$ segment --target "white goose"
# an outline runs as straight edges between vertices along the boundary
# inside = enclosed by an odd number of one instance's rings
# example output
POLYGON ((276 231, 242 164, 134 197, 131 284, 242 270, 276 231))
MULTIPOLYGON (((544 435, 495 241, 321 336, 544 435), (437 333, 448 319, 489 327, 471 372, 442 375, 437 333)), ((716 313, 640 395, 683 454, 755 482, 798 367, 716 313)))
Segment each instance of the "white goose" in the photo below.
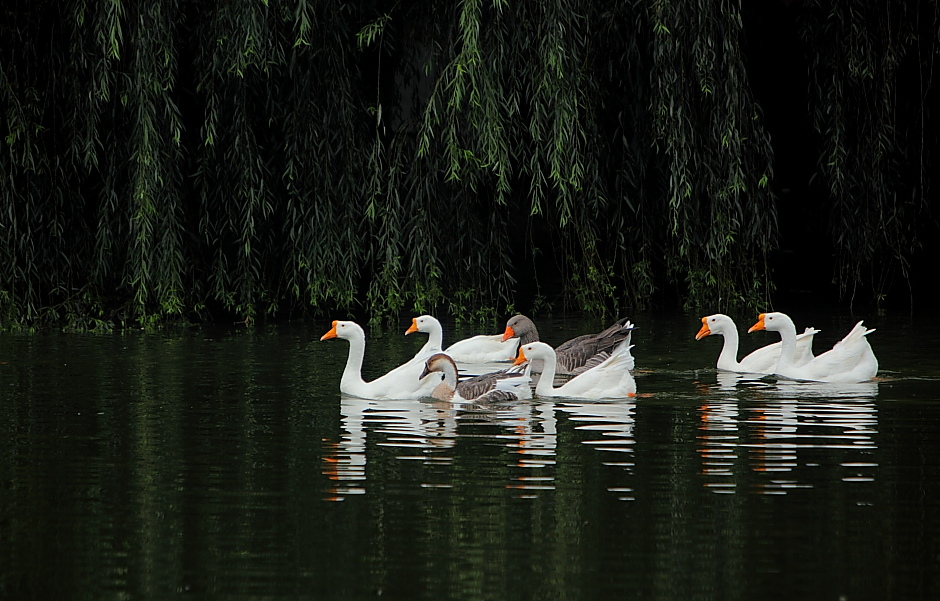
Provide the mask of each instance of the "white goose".
POLYGON ((459 381, 456 363, 451 357, 443 353, 436 353, 427 360, 421 377, 438 383, 430 394, 434 398, 447 401, 480 403, 503 402, 531 398, 530 378, 528 374, 528 368, 524 371, 518 370, 514 371, 506 370, 481 375, 459 381), (429 377, 432 373, 441 373, 440 379, 429 377))
MULTIPOLYGON (((757 349, 743 358, 739 363, 736 359, 739 345, 739 336, 737 328, 733 320, 725 314, 715 314, 701 318, 703 325, 695 337, 697 341, 712 334, 722 336, 724 340, 722 349, 717 362, 717 369, 741 373, 774 374, 782 348, 782 342, 773 343, 757 349)), ((813 336, 820 331, 810 327, 796 337, 795 365, 802 365, 813 358, 812 348, 813 336)))
POLYGON ((350 345, 347 362, 340 381, 340 391, 344 394, 367 399, 414 399, 429 395, 432 382, 422 381, 419 378, 426 356, 422 356, 420 351, 412 359, 382 376, 369 382, 362 380, 361 371, 365 349, 365 335, 363 329, 355 322, 333 320, 331 329, 321 337, 321 341, 336 338, 341 338, 349 341, 350 345))
POLYGON ((422 357, 422 362, 433 354, 442 352, 443 334, 442 328, 438 320, 428 315, 423 316, 412 319, 412 323, 405 332, 405 336, 417 332, 428 333, 428 339, 424 346, 415 354, 415 359, 422 357))
MULTIPOLYGON (((519 342, 518 338, 502 341, 502 335, 477 335, 454 343, 442 351, 450 356, 454 361, 464 363, 483 363, 512 361, 515 357, 519 342)), ((412 324, 405 333, 409 334, 415 332, 424 332, 429 334, 428 345, 434 340, 437 344, 437 352, 442 352, 440 348, 443 341, 443 333, 441 324, 437 319, 429 315, 423 315, 413 319, 412 324)))
POLYGON ((867 340, 866 336, 875 330, 864 328, 862 320, 858 322, 845 338, 839 342, 830 350, 801 365, 797 365, 794 361, 796 350, 796 331, 793 322, 785 313, 760 313, 758 321, 747 332, 763 330, 780 332, 782 347, 779 362, 775 373, 790 379, 822 382, 855 383, 871 380, 877 374, 878 362, 867 340))
MULTIPOLYGON (((557 362, 555 351, 548 344, 541 342, 534 342, 521 346, 515 364, 520 364, 527 360, 533 361, 540 360, 544 362, 542 375, 535 388, 535 394, 540 397, 561 397, 591 399, 608 399, 632 397, 636 396, 636 383, 630 371, 634 366, 634 359, 631 353, 630 337, 628 336, 614 350, 611 354, 595 365, 593 361, 589 361, 592 365, 556 389, 553 384, 557 362)), ((597 360, 606 355, 598 354, 597 360)))

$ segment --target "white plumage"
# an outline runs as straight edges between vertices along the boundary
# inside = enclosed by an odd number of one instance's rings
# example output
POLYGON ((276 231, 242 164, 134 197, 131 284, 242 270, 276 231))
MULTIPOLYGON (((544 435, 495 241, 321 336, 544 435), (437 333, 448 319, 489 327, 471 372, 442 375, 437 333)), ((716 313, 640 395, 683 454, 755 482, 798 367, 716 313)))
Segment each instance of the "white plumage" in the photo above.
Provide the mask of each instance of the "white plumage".
POLYGON ((350 345, 346 365, 340 381, 340 391, 344 394, 369 399, 412 399, 429 395, 432 382, 423 381, 419 378, 429 351, 424 350, 434 346, 426 344, 412 359, 384 375, 366 383, 360 375, 365 351, 365 334, 362 328, 354 322, 333 320, 331 329, 321 337, 321 341, 334 338, 341 338, 349 341, 350 345))
MULTIPOLYGON (((702 327, 696 335, 696 341, 713 334, 723 336, 723 346, 717 362, 717 369, 741 373, 774 374, 782 348, 782 342, 773 343, 757 349, 737 362, 739 335, 735 323, 729 316, 722 314, 715 314, 702 318, 702 327)), ((810 327, 796 337, 794 365, 802 365, 813 358, 812 348, 813 336, 820 331, 810 327)))
POLYGON ((603 353, 590 362, 591 366, 557 388, 553 386, 557 362, 555 351, 548 344, 541 342, 534 342, 521 346, 516 361, 516 365, 528 360, 534 361, 539 360, 544 362, 542 374, 535 388, 535 395, 542 397, 561 397, 591 399, 606 399, 631 397, 636 395, 636 383, 630 371, 634 366, 634 358, 631 353, 630 338, 629 334, 609 355, 603 353))
POLYGON ((867 335, 873 332, 863 326, 863 322, 859 321, 849 333, 830 350, 801 365, 795 363, 796 349, 796 331, 793 322, 785 313, 760 313, 758 321, 748 331, 766 330, 780 332, 782 349, 775 373, 790 379, 823 382, 854 383, 868 381, 876 376, 878 369, 878 362, 867 339, 867 335))

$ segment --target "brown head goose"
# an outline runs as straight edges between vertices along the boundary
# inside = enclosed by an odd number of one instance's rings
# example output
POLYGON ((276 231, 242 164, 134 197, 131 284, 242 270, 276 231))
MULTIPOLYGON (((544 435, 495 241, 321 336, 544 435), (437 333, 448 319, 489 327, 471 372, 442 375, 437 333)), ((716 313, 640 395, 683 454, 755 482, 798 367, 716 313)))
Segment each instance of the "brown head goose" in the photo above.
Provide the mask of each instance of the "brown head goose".
POLYGON ((437 353, 428 358, 420 378, 424 379, 428 377, 435 378, 431 374, 440 374, 440 381, 430 394, 433 398, 446 401, 479 403, 512 401, 531 397, 530 378, 525 371, 510 369, 484 374, 458 381, 458 371, 455 361, 445 353, 437 353))
MULTIPOLYGON (((606 353, 608 357, 620 343, 630 337, 634 327, 627 318, 622 318, 604 330, 598 333, 578 336, 563 343, 554 349, 556 360, 556 375, 569 376, 576 375, 587 369, 586 364, 600 353, 606 353)), ((520 347, 540 340, 538 331, 532 320, 523 315, 516 315, 509 319, 502 340, 516 337, 520 338, 520 347)), ((542 372, 542 360, 533 360, 532 372, 542 372)))

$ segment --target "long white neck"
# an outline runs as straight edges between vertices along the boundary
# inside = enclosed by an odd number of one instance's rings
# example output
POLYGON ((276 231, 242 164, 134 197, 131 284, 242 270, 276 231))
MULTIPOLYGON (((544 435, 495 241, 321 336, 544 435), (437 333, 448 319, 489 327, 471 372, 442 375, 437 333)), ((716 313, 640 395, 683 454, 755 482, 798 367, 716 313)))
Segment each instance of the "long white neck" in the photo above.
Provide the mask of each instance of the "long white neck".
POLYGON ((718 359, 717 365, 718 369, 733 370, 739 366, 737 358, 739 343, 739 335, 736 328, 726 329, 721 333, 724 340, 722 349, 718 359))
POLYGON ((792 366, 796 356, 796 333, 794 324, 792 322, 788 323, 784 322, 782 327, 778 330, 781 337, 781 352, 778 364, 777 371, 779 372, 782 368, 792 366))
POLYGON ((361 369, 364 357, 365 344, 365 340, 364 336, 356 336, 348 339, 350 345, 346 365, 341 378, 340 387, 341 392, 349 394, 356 394, 357 389, 365 384, 361 374, 361 369))
POLYGON ((535 389, 536 395, 549 395, 553 392, 554 388, 553 384, 557 367, 557 359, 555 353, 553 352, 546 356, 543 362, 541 374, 535 389))
POLYGON ((425 356, 440 352, 442 351, 443 335, 442 326, 438 320, 429 321, 429 325, 425 326, 425 330, 428 335, 428 339, 424 346, 418 352, 418 356, 425 356))

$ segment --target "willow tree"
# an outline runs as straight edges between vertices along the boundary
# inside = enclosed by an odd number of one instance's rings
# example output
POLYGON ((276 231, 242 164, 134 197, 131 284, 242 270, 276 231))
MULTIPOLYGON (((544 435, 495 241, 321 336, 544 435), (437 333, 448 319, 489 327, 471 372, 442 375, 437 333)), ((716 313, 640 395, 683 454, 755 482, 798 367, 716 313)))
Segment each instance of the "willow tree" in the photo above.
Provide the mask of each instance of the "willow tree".
MULTIPOLYGON (((445 311, 482 316, 548 306, 606 314, 678 297, 686 306, 763 301, 770 295, 767 256, 777 239, 772 147, 747 78, 739 0, 605 2, 476 0, 433 2, 262 0, 231 2, 38 0, 0 7, 0 174, 0 308, 4 324, 50 321, 103 325, 222 314, 241 318, 338 309, 378 317, 406 311, 445 311)), ((916 140, 933 118, 921 100, 921 129, 897 127, 898 73, 916 53, 920 99, 929 98, 937 37, 935 0, 891 11, 887 26, 876 19, 891 3, 858 10, 838 3, 828 14, 814 1, 799 7, 816 65, 810 94, 826 149, 820 172, 831 185, 832 222, 843 266, 839 281, 854 287, 886 251, 904 268, 917 246, 930 178, 932 140, 916 140), (917 186, 905 186, 904 152, 921 157, 917 186), (875 232, 870 224, 890 208, 891 226, 875 232), (868 136, 880 141, 875 150, 861 147, 868 136)))
POLYGON ((809 1, 803 15, 802 32, 810 52, 810 100, 815 126, 822 139, 818 165, 830 200, 830 228, 837 262, 835 280, 843 294, 854 299, 860 287, 868 288, 877 301, 882 301, 898 273, 910 283, 910 260, 922 246, 929 226, 933 230, 929 202, 933 155, 937 150, 938 137, 935 121, 940 110, 935 90, 940 49, 940 1, 897 3, 888 0, 859 4, 847 1, 828 3, 809 1))
POLYGON ((654 77, 651 88, 652 135, 666 187, 660 206, 665 203, 670 244, 668 272, 686 278, 688 304, 727 304, 768 298, 767 252, 776 246, 776 213, 771 186, 773 152, 747 81, 741 47, 742 22, 739 2, 701 2, 693 12, 680 3, 658 2, 651 4, 650 19, 654 34, 653 51, 654 77))
MULTIPOLYGON (((681 281, 689 304, 753 300, 766 273, 764 259, 774 240, 775 214, 769 186, 771 149, 747 85, 740 47, 741 19, 737 2, 702 2, 693 9, 662 3, 623 5, 611 9, 600 3, 570 2, 515 3, 469 0, 427 12, 424 7, 385 14, 365 28, 360 37, 372 45, 409 39, 411 60, 422 60, 415 88, 429 91, 415 100, 424 107, 417 132, 420 178, 442 174, 452 200, 445 244, 427 244, 430 257, 447 259, 432 272, 457 277, 483 272, 503 299, 511 289, 511 267, 519 249, 512 239, 525 236, 526 251, 549 256, 564 276, 552 282, 559 300, 582 309, 604 311, 625 300, 633 307, 647 302, 662 274, 681 281), (442 267, 467 256, 492 258, 455 273, 442 267), (429 29, 397 24, 429 22, 450 25, 429 29), (469 211, 482 205, 483 220, 469 211), (485 246, 473 248, 483 234, 485 246)), ((401 165, 410 165, 413 150, 403 143, 401 165)), ((398 133, 412 136, 410 121, 398 133)))

